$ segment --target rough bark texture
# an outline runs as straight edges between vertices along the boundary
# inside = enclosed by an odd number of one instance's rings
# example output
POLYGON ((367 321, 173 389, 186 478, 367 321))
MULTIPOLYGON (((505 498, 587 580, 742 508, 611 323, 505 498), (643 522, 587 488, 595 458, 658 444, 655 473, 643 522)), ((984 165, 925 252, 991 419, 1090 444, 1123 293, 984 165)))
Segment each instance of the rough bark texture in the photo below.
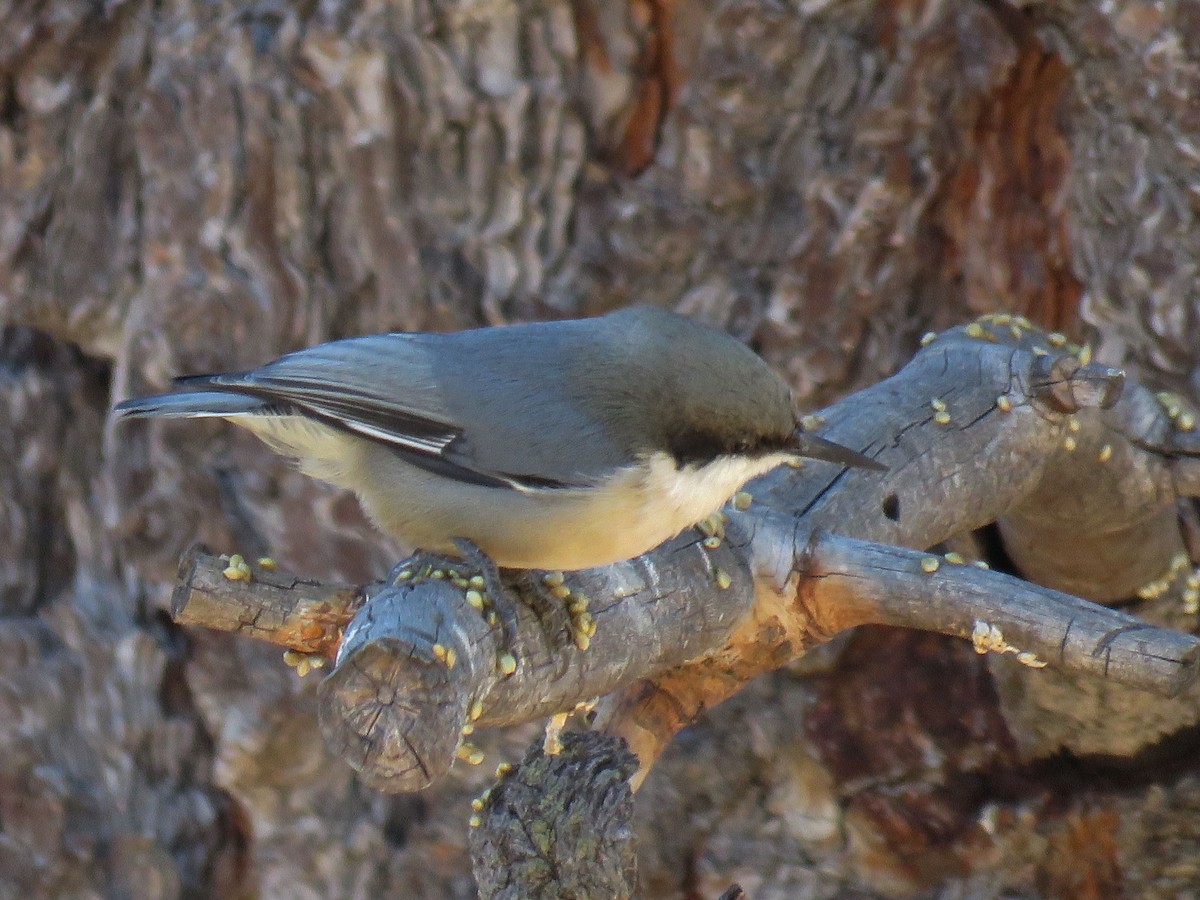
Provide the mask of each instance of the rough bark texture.
POLYGON ((555 900, 600 897, 622 900, 638 895, 635 839, 629 824, 634 799, 628 782, 637 767, 637 760, 618 739, 589 733, 564 735, 560 752, 550 756, 535 745, 515 771, 502 775, 480 804, 480 814, 470 819, 472 854, 476 862, 481 897, 493 900, 555 900))
MULTIPOLYGON (((0 7, 0 511, 0 705, 0 896, 280 897, 473 896, 466 842, 469 799, 492 780, 491 771, 457 766, 434 792, 389 799, 359 784, 318 738, 314 681, 298 681, 273 652, 246 639, 177 629, 165 617, 178 554, 196 540, 252 558, 269 550, 284 568, 327 581, 369 582, 400 555, 372 533, 352 499, 302 478, 250 440, 214 425, 112 431, 103 421, 107 404, 182 372, 251 365, 299 344, 360 332, 595 312, 635 300, 668 304, 743 336, 789 376, 803 402, 816 407, 899 368, 921 335, 993 308, 1018 312, 1096 344, 1096 358, 1185 393, 1200 388, 1196 171, 1200 158, 1200 3, 948 0, 783 4, 746 0, 322 3, 51 0, 0 7)), ((717 897, 737 880, 752 898, 897 895, 922 890, 954 896, 1177 896, 1197 893, 1195 732, 1143 694, 1028 671, 951 639, 875 627, 861 630, 722 704, 674 741, 637 798, 640 883, 645 897, 717 897)), ((529 728, 477 734, 490 758, 517 759, 534 732, 529 728)), ((1192 630, 1195 619, 1171 592, 1136 609, 1156 622, 1192 630)))

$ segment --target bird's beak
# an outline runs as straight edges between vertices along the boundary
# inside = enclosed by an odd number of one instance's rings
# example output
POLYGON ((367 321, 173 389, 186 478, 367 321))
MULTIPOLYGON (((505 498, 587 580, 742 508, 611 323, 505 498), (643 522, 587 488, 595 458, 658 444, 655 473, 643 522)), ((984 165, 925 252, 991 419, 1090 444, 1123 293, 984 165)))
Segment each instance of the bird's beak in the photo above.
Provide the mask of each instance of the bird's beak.
POLYGON ((798 430, 793 432, 791 445, 787 448, 802 457, 827 461, 853 467, 887 472, 888 467, 870 457, 829 440, 798 430))

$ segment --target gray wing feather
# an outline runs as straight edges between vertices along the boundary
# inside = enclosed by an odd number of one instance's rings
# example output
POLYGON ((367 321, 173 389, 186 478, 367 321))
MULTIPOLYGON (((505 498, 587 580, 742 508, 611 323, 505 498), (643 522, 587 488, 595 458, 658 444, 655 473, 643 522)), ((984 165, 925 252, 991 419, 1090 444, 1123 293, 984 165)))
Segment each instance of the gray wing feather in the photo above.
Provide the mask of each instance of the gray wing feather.
POLYGON ((324 420, 368 438, 422 454, 441 454, 461 433, 461 429, 441 407, 437 390, 430 377, 429 363, 411 335, 374 335, 334 342, 298 351, 250 372, 188 377, 178 380, 179 385, 243 393, 295 407, 324 420))
POLYGON ((265 412, 266 405, 261 398, 233 393, 220 393, 212 391, 191 391, 131 399, 114 406, 118 418, 140 418, 151 417, 184 418, 223 417, 265 412))
POLYGON ((595 480, 614 467, 631 462, 608 438, 603 425, 578 412, 561 387, 574 357, 587 351, 588 336, 560 323, 553 334, 539 324, 438 334, 384 334, 341 340, 294 352, 250 372, 179 378, 180 387, 254 398, 261 404, 296 408, 328 423, 395 448, 414 463, 466 481, 502 484, 522 489, 581 485, 595 480), (519 341, 506 333, 512 328, 521 330, 519 341), (560 439, 564 433, 572 439, 565 451, 560 439))

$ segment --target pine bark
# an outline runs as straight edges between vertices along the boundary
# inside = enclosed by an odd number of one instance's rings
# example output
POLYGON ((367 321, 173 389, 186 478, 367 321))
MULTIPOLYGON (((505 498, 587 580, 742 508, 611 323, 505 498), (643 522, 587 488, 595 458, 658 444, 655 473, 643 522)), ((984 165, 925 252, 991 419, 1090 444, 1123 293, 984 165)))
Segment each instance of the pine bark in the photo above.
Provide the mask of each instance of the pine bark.
MULTIPOLYGON (((1002 309, 1094 347, 1094 358, 1153 388, 1196 392, 1200 322, 1195 173, 1200 155, 1200 4, 989 0, 781 4, 743 0, 324 3, 51 0, 0 5, 0 604, 0 709, 0 896, 278 897, 474 896, 467 830, 471 799, 493 782, 492 768, 461 765, 424 794, 385 796, 362 784, 320 739, 315 678, 300 680, 261 642, 172 625, 168 612, 180 554, 197 541, 330 583, 361 584, 380 577, 403 552, 375 535, 352 499, 298 476, 250 439, 213 424, 114 430, 104 419, 111 401, 164 385, 173 374, 250 366, 297 346, 356 333, 596 313, 634 301, 668 305, 743 337, 782 371, 810 409, 895 373, 917 352, 920 335, 1002 309)), ((950 637, 870 626, 831 641, 709 711, 669 746, 633 802, 642 897, 719 896, 737 881, 750 897, 893 896, 940 890, 970 896, 1176 896, 1198 892, 1194 704, 1019 665, 950 637)), ((945 546, 1007 560, 1021 574, 1046 578, 1049 545, 1104 563, 1103 541, 1020 520, 955 537, 945 546)), ((1081 566, 1055 588, 1109 601, 1158 625, 1194 630, 1184 599, 1191 562, 1151 600, 1081 566)), ((1166 561, 1196 548, 1191 502, 1145 531, 1166 561)), ((518 761, 538 730, 531 724, 476 734, 490 761, 518 761)), ((1080 478, 1081 510, 1112 492, 1080 478)))

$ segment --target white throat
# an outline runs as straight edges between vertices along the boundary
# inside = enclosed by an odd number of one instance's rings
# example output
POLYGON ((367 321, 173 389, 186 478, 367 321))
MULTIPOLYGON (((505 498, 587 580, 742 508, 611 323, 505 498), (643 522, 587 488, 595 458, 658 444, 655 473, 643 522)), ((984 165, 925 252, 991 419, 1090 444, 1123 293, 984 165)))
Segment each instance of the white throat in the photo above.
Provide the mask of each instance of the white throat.
POLYGON ((647 493, 666 508, 681 530, 706 518, 719 509, 748 481, 773 469, 792 458, 790 454, 780 453, 754 458, 722 456, 702 465, 686 465, 678 468, 673 457, 665 453, 652 455, 648 460, 649 470, 646 480, 647 493))

